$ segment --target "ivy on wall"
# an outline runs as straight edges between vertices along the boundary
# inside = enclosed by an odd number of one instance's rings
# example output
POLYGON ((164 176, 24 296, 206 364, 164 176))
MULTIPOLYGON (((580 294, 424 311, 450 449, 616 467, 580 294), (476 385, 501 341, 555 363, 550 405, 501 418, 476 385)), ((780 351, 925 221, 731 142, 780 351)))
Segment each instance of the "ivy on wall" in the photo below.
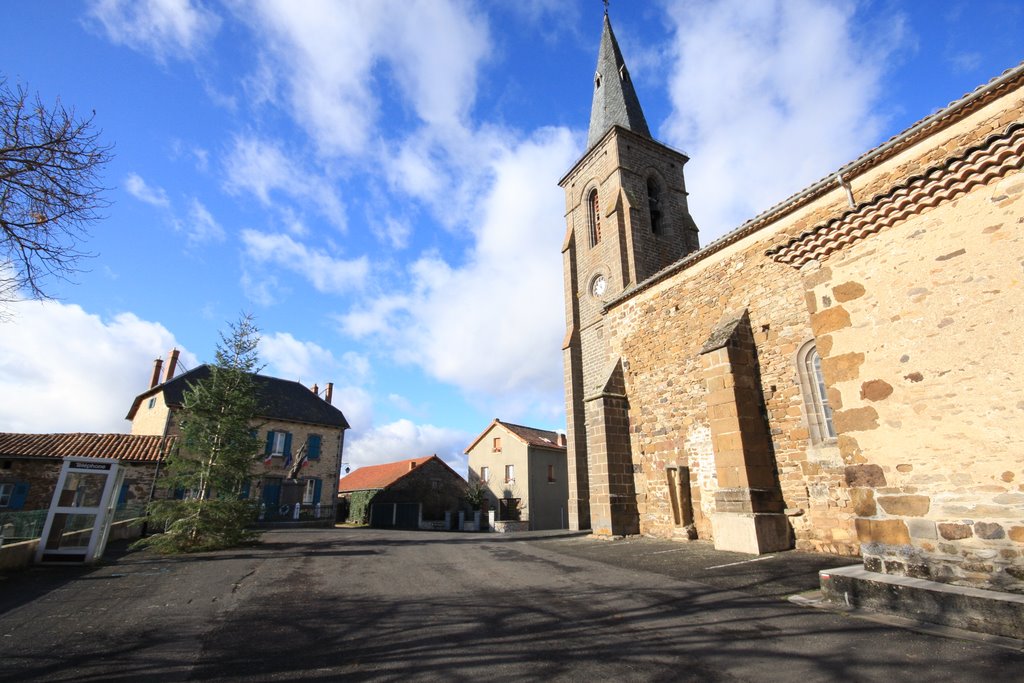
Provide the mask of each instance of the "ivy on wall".
POLYGON ((369 490, 357 491, 350 494, 348 519, 349 523, 366 524, 369 522, 368 516, 370 503, 373 498, 381 490, 378 489, 374 490, 369 490))

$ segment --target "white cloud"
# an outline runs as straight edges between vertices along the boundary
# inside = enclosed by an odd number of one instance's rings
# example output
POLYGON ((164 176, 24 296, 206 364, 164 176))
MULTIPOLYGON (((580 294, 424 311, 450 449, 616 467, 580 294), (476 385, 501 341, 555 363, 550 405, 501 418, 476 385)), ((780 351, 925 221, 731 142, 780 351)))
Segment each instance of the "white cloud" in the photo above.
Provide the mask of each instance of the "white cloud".
MULTIPOLYGON (((127 432, 131 425, 124 419, 136 395, 147 389, 155 357, 164 357, 171 347, 181 348, 172 333, 159 323, 142 320, 132 313, 120 313, 106 320, 77 306, 53 302, 20 302, 9 307, 15 317, 7 323, 0 323, 0 424, 5 432, 127 432)), ((199 364, 194 355, 182 349, 181 362, 188 368, 199 364)))
POLYGON ((194 247, 213 242, 223 242, 225 238, 225 232, 223 228, 214 218, 207 208, 197 198, 191 198, 189 205, 189 211, 187 219, 183 221, 179 220, 174 221, 175 228, 185 233, 189 247, 194 247))
MULTIPOLYGON (((233 194, 246 191, 256 196, 264 206, 274 206, 273 194, 281 193, 290 199, 304 204, 312 203, 324 217, 340 229, 344 229, 346 225, 344 204, 331 183, 292 159, 276 143, 251 137, 235 137, 233 145, 224 163, 227 178, 225 188, 233 194)), ((294 219, 294 211, 285 214, 294 219)), ((282 211, 289 212, 290 208, 284 207, 282 211)))
POLYGON ((93 0, 88 15, 101 25, 108 39, 115 44, 124 45, 139 52, 150 53, 156 60, 163 62, 170 58, 191 59, 218 30, 220 23, 218 16, 200 4, 194 4, 188 0, 93 0))
MULTIPOLYGON (((292 334, 284 332, 261 336, 259 351, 261 358, 268 366, 265 372, 270 375, 300 381, 308 384, 317 383, 322 389, 328 382, 333 381, 341 366, 331 351, 313 342, 297 340, 292 334)), ((369 372, 368 360, 358 354, 350 352, 343 355, 343 361, 346 367, 346 380, 355 381, 357 376, 361 379, 369 372)))
POLYGON ((876 111, 886 56, 903 40, 902 22, 899 16, 886 17, 886 31, 865 31, 855 25, 852 4, 812 2, 808 0, 729 0, 722 2, 675 2, 667 10, 676 30, 672 62, 669 66, 669 85, 674 111, 661 130, 669 143, 686 150, 692 160, 687 167, 687 188, 691 196, 691 209, 705 244, 849 161, 876 141, 883 122, 876 111))
POLYGON ((246 255, 260 266, 272 265, 294 272, 305 278, 319 291, 325 293, 345 294, 362 286, 369 272, 369 262, 365 256, 349 260, 335 258, 321 250, 310 248, 296 241, 290 235, 265 233, 252 230, 243 230, 242 235, 246 255))
POLYGON ((135 173, 130 173, 125 180, 125 188, 127 192, 140 201, 157 207, 166 209, 170 207, 170 202, 164 189, 160 187, 152 187, 147 184, 142 177, 135 173))
POLYGON ((555 415, 562 410, 562 377, 560 343, 564 334, 561 245, 564 234, 564 197, 556 185, 536 182, 537 177, 556 178, 573 162, 579 149, 569 132, 561 128, 542 131, 495 159, 486 172, 494 178, 481 198, 475 245, 462 265, 453 266, 435 254, 424 255, 409 267, 407 292, 389 291, 338 318, 344 332, 353 336, 377 338, 400 360, 417 364, 432 376, 474 394, 484 395, 516 411, 554 406, 555 415), (510 394, 518 394, 517 406, 505 402, 510 394))
POLYGON ((466 475, 466 458, 462 451, 469 443, 473 436, 467 432, 425 424, 417 424, 405 419, 397 421, 361 432, 344 446, 344 462, 354 470, 361 467, 417 457, 428 457, 435 454, 444 460, 462 476, 466 475))
MULTIPOLYGON (((374 136, 380 103, 377 93, 394 84, 419 118, 428 125, 448 127, 463 120, 475 101, 477 65, 490 51, 487 24, 463 4, 441 0, 353 0, 348 2, 265 0, 254 7, 244 5, 244 16, 264 39, 267 59, 278 64, 292 113, 326 155, 366 153, 374 136)), ((267 69, 262 60, 259 69, 267 69)))

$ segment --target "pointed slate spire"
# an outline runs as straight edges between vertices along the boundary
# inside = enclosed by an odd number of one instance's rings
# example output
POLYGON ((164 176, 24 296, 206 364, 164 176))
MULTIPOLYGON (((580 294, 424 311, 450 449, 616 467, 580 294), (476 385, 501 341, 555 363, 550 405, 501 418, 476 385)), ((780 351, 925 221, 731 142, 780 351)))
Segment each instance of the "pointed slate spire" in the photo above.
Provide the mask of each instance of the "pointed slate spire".
POLYGON ((588 149, 594 146, 611 126, 618 125, 642 135, 650 137, 650 133, 622 55, 613 33, 608 15, 605 13, 603 31, 595 76, 593 102, 587 145, 588 149))

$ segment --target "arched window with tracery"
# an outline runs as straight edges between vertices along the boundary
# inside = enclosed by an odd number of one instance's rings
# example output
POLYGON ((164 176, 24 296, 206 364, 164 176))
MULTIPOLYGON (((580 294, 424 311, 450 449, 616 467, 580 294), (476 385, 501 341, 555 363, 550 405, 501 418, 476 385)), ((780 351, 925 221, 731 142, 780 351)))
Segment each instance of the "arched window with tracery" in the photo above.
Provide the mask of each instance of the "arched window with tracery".
POLYGON ((595 246, 599 243, 601 238, 600 211, 597 189, 593 189, 588 196, 588 208, 589 220, 590 242, 591 246, 595 246))
POLYGON ((798 371, 808 423, 809 432, 812 443, 827 443, 837 437, 833 421, 833 412, 828 401, 826 388, 821 368, 821 359, 814 342, 810 341, 803 345, 797 353, 798 371))

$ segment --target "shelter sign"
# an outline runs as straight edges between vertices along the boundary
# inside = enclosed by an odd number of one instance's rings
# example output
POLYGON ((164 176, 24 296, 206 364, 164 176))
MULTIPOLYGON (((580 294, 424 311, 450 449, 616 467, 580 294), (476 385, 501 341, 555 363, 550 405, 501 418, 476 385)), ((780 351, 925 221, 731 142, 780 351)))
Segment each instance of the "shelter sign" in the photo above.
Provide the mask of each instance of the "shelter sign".
POLYGON ((64 460, 36 554, 36 563, 90 563, 102 556, 114 515, 118 492, 125 474, 124 468, 115 460, 99 458, 68 457, 64 460))

